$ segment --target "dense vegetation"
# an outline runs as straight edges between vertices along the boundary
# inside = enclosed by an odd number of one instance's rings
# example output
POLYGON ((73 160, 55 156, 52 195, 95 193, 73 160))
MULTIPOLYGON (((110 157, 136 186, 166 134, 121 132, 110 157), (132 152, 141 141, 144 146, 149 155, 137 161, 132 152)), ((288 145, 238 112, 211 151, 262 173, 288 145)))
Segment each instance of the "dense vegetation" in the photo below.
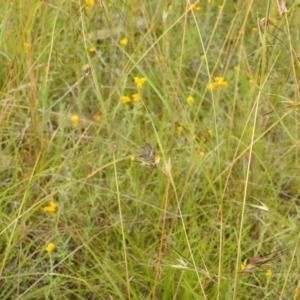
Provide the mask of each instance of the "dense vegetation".
POLYGON ((0 299, 300 299, 300 257, 298 249, 300 216, 299 131, 298 127, 300 35, 300 1, 284 1, 204 0, 193 3, 186 1, 82 1, 2 0, 0 36, 1 157, 0 248, 0 299))

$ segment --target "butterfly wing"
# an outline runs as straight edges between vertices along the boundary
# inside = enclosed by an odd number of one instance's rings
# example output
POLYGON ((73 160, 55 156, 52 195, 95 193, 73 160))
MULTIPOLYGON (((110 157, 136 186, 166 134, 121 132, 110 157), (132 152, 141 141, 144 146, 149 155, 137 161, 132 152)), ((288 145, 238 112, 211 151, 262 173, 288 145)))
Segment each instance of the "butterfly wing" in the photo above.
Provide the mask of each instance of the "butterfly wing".
POLYGON ((150 156, 150 160, 154 161, 155 160, 156 152, 151 146, 150 156))
POLYGON ((142 153, 139 157, 142 159, 146 160, 150 160, 153 161, 156 155, 156 151, 154 150, 150 144, 151 143, 146 143, 143 149, 142 153))

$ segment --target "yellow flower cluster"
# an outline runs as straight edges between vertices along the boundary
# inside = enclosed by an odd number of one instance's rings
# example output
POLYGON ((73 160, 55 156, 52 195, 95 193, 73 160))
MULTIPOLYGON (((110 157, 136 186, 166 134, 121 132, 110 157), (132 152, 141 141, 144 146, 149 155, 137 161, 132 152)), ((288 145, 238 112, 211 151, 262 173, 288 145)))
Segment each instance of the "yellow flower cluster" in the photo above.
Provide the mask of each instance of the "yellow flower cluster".
POLYGON ((163 55, 158 55, 160 56, 156 56, 155 59, 158 63, 159 61, 159 63, 164 62, 165 58, 163 55))
POLYGON ((25 42, 24 45, 24 50, 26 54, 28 54, 31 47, 31 43, 25 42))
POLYGON ((190 7, 191 10, 196 11, 200 11, 201 9, 201 7, 195 4, 191 4, 190 7))
POLYGON ((140 95, 139 93, 135 93, 131 95, 131 98, 129 96, 123 95, 125 96, 121 96, 121 101, 123 104, 127 104, 131 102, 131 99, 132 98, 133 103, 134 102, 138 102, 140 99, 140 95))
POLYGON ((278 21, 276 17, 272 17, 271 19, 270 17, 270 21, 272 25, 275 25, 279 22, 278 21))
POLYGON ((95 4, 95 0, 85 0, 86 5, 90 6, 94 6, 95 4))
POLYGON ((130 97, 128 96, 123 95, 125 96, 121 96, 121 102, 124 104, 128 104, 130 101, 130 97))
POLYGON ((44 207, 44 209, 43 207, 44 212, 55 212, 57 208, 57 204, 53 201, 50 201, 49 205, 44 207))
MULTIPOLYGON (((121 96, 121 102, 126 105, 132 101, 134 102, 138 102, 139 101, 141 97, 139 92, 131 95, 131 97, 130 97, 126 95, 121 96)), ((134 76, 134 81, 136 85, 137 88, 140 89, 142 88, 144 84, 147 80, 146 78, 142 77, 141 78, 136 76, 135 78, 134 76)))
POLYGON ((71 118, 72 123, 77 124, 79 120, 79 116, 77 115, 72 115, 71 118))
POLYGON ((100 121, 101 115, 98 113, 97 113, 93 116, 93 120, 96 122, 100 121))
MULTIPOLYGON (((79 122, 80 118, 77 114, 75 114, 70 117, 71 121, 73 124, 77 124, 79 122)), ((92 121, 99 122, 101 118, 101 113, 97 112, 99 113, 95 113, 92 118, 94 120, 92 121)))
POLYGON ((225 78, 221 77, 214 77, 214 82, 207 85, 207 89, 210 90, 211 90, 217 87, 226 87, 228 86, 228 82, 223 79, 225 78))
POLYGON ((134 81, 138 89, 139 88, 141 89, 146 81, 146 78, 142 77, 141 78, 137 77, 134 77, 134 81))
POLYGON ((138 102, 140 99, 140 95, 137 93, 133 94, 132 93, 132 98, 134 102, 138 102))
POLYGON ((86 6, 84 8, 85 12, 88 13, 91 7, 95 5, 95 0, 85 0, 86 6))

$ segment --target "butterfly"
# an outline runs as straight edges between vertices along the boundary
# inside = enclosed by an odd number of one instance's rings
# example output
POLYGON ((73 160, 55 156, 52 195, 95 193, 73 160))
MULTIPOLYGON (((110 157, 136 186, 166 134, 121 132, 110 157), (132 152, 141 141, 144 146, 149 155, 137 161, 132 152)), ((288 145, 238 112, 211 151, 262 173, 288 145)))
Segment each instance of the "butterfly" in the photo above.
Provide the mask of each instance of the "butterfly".
POLYGON ((282 255, 282 253, 288 250, 292 246, 289 246, 284 249, 283 249, 276 251, 273 252, 267 255, 266 257, 256 256, 250 259, 247 259, 242 265, 241 269, 243 269, 238 273, 252 273, 254 272, 254 268, 266 265, 271 261, 274 260, 282 255))
POLYGON ((139 157, 141 159, 147 161, 155 162, 156 151, 153 148, 150 144, 151 143, 145 143, 142 153, 139 157))

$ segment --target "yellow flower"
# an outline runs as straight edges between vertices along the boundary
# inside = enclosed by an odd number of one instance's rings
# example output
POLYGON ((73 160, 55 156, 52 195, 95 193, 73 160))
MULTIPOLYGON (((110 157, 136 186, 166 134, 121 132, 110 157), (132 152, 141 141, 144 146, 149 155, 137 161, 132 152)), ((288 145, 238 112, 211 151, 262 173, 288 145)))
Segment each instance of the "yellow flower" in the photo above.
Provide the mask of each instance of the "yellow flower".
POLYGON ((90 6, 94 6, 95 4, 95 0, 85 0, 86 5, 90 6))
POLYGON ((160 56, 155 57, 155 60, 158 62, 164 62, 164 58, 165 60, 164 56, 160 55, 160 56))
POLYGON ((186 100, 188 104, 193 104, 194 100, 195 99, 191 96, 189 96, 189 98, 188 96, 186 100))
POLYGON ((250 126, 249 128, 249 132, 251 132, 252 134, 253 130, 253 126, 250 126))
POLYGON ((183 127, 182 126, 178 126, 177 129, 178 132, 182 132, 183 131, 183 127))
POLYGON ((113 5, 110 1, 110 3, 108 3, 108 7, 111 7, 109 8, 113 7, 113 5))
POLYGON ((128 104, 130 101, 130 97, 128 96, 122 96, 121 98, 121 102, 124 104, 128 104))
POLYGON ((195 4, 191 4, 190 7, 191 10, 196 11, 200 11, 201 9, 201 7, 195 4))
POLYGON ((214 86, 221 86, 225 87, 228 86, 228 82, 223 79, 225 78, 221 77, 215 77, 214 80, 214 86))
POLYGON ((142 88, 144 83, 146 82, 146 78, 142 77, 143 78, 135 77, 134 76, 134 81, 137 87, 138 88, 142 88))
POLYGON ((45 246, 45 250, 49 253, 50 253, 54 250, 55 246, 53 243, 48 243, 46 247, 45 246))
POLYGON ((99 113, 98 113, 93 116, 93 120, 97 122, 100 121, 100 117, 101 117, 99 113))
POLYGON ((171 6, 170 4, 168 7, 168 10, 172 10, 173 8, 172 4, 171 6))
POLYGON ((207 3, 210 4, 211 2, 211 0, 207 0, 207 3))
POLYGON ((209 83, 208 85, 207 83, 207 88, 208 90, 212 90, 214 88, 214 84, 213 83, 209 83))
POLYGON ((133 94, 132 93, 132 98, 134 102, 138 102, 140 99, 140 95, 137 93, 133 94))
POLYGON ((224 8, 223 7, 222 5, 219 5, 218 8, 220 11, 224 8))
POLYGON ((28 53, 32 45, 31 43, 25 42, 24 45, 24 50, 26 54, 28 53))
POLYGON ((240 270, 243 271, 246 269, 246 265, 245 264, 241 264, 240 266, 240 270))
POLYGON ((55 212, 57 208, 57 204, 53 201, 50 201, 50 204, 47 206, 46 206, 43 208, 44 212, 55 212))
POLYGON ((276 25, 278 22, 277 18, 275 17, 274 17, 270 18, 270 20, 272 25, 276 25))
POLYGON ((132 162, 136 160, 135 156, 130 156, 130 159, 132 162))
POLYGON ((205 152, 201 151, 199 152, 201 153, 199 153, 201 157, 204 157, 205 156, 205 152))
POLYGON ((243 30, 239 30, 238 33, 240 35, 241 35, 245 32, 243 30))
POLYGON ((213 134, 213 131, 214 130, 210 129, 206 131, 208 132, 208 133, 212 138, 213 134))
POLYGON ((214 82, 219 82, 223 80, 223 77, 219 77, 217 76, 215 77, 214 78, 214 82))
POLYGON ((156 164, 159 163, 159 162, 161 159, 160 155, 156 155, 154 159, 154 160, 156 164))
MULTIPOLYGON (((87 37, 82 35, 80 35, 79 34, 78 39, 83 41, 87 41, 87 37)), ((86 12, 88 9, 88 7, 85 7, 86 12)))
POLYGON ((255 80, 249 79, 249 83, 252 84, 255 82, 253 81, 255 80))
POLYGON ((119 41, 119 42, 122 46, 126 46, 128 42, 128 39, 126 38, 124 38, 119 41))
POLYGON ((96 48, 94 47, 90 47, 88 50, 90 53, 95 54, 96 52, 96 48))
POLYGON ((219 82, 217 86, 221 86, 226 87, 228 86, 228 82, 226 81, 221 81, 223 82, 219 82))
POLYGON ((239 66, 235 66, 233 69, 235 70, 233 71, 238 71, 239 70, 239 66))
POLYGON ((214 77, 214 81, 213 83, 209 83, 207 86, 208 91, 209 90, 212 90, 213 88, 221 86, 222 87, 226 87, 228 86, 228 82, 223 79, 225 78, 221 77, 214 77))
POLYGON ((251 29, 253 32, 257 32, 258 29, 256 28, 258 27, 254 27, 251 29))
POLYGON ((272 275, 272 271, 271 270, 267 270, 266 275, 267 277, 271 277, 272 275))
POLYGON ((71 117, 71 121, 75 124, 77 124, 79 120, 79 116, 77 115, 72 115, 71 117))

